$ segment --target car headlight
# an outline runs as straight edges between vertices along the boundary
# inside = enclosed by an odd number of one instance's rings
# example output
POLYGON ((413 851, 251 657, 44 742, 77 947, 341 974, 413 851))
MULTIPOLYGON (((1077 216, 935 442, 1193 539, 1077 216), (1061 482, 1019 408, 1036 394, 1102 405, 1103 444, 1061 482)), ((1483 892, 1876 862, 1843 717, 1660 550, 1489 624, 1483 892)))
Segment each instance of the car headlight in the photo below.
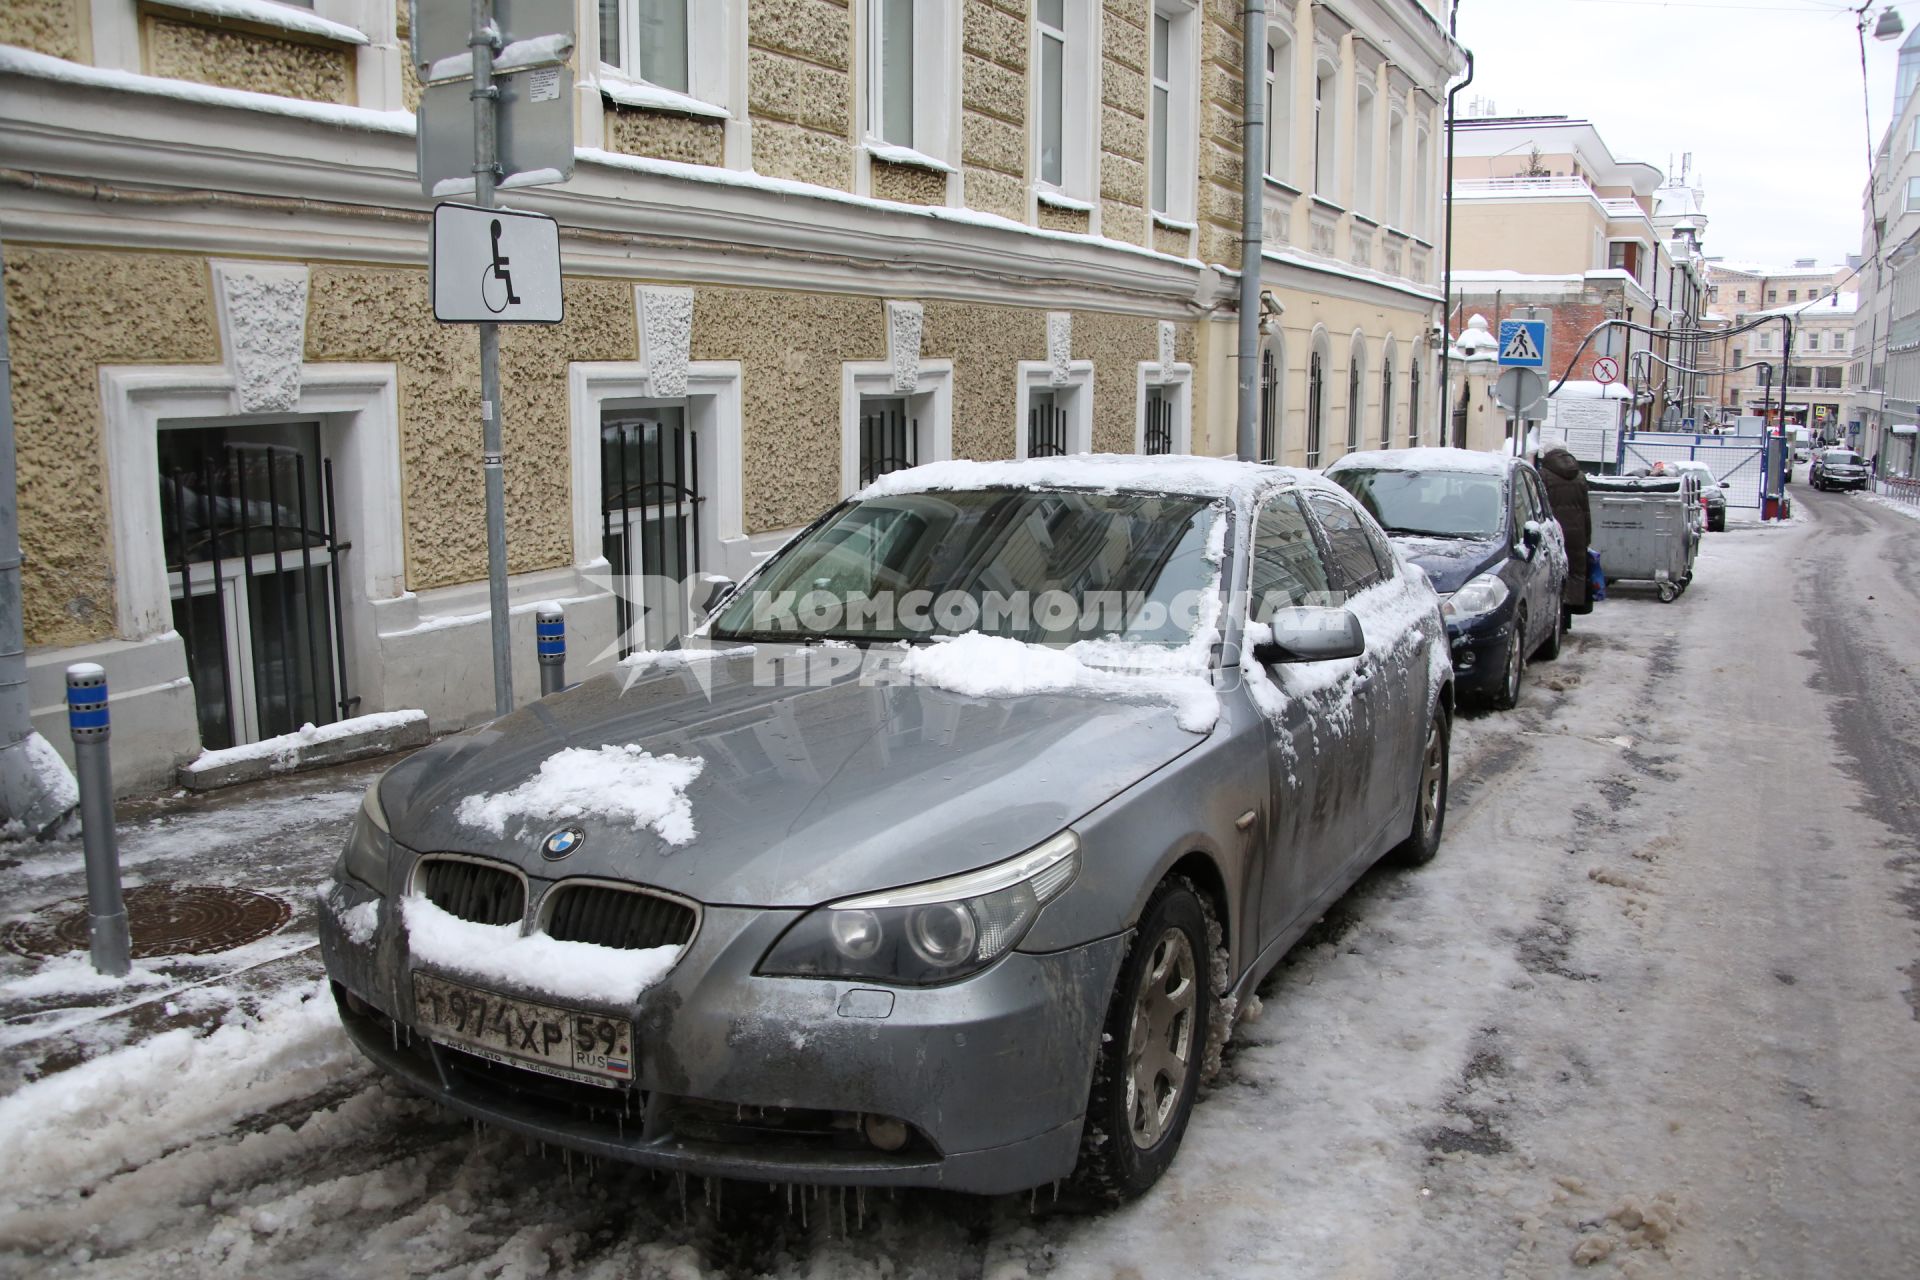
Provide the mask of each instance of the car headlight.
POLYGON ((1079 841, 1071 831, 1059 834, 1017 858, 975 872, 834 903, 809 911, 775 942, 758 967, 762 975, 855 978, 902 985, 926 986, 949 982, 980 971, 1013 949, 1029 930, 1043 907, 1068 888, 1079 868, 1079 841))
POLYGON ((1495 574, 1489 573, 1474 578, 1444 600, 1442 606, 1443 616, 1450 620, 1463 620, 1492 612, 1505 602, 1509 594, 1508 586, 1495 574))
POLYGON ((369 888, 379 892, 385 892, 391 843, 388 821, 379 798, 379 779, 369 788, 356 816, 341 858, 341 867, 345 874, 369 888))

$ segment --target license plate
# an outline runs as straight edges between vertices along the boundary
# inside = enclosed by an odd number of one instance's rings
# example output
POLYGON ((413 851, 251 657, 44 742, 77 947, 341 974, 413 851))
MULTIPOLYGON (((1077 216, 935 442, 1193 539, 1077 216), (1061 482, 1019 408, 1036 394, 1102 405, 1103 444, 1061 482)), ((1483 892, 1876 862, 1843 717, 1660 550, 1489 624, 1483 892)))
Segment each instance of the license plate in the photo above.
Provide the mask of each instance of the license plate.
POLYGON ((454 983, 417 971, 413 975, 416 1018, 428 1037, 490 1060, 582 1082, 616 1086, 634 1081, 631 1023, 626 1019, 544 1005, 454 983))

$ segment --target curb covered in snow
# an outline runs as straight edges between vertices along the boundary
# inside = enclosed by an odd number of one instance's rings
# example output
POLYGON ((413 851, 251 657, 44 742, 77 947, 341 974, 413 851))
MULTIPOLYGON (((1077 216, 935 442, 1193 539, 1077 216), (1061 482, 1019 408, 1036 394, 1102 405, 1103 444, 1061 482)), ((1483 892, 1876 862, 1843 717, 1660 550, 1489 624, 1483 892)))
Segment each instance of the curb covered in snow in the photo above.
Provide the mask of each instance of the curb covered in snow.
POLYGON ((431 737, 427 714, 419 709, 369 714, 318 727, 309 723, 296 732, 228 749, 205 752, 178 770, 179 785, 191 791, 208 791, 281 774, 303 771, 423 746, 431 737))

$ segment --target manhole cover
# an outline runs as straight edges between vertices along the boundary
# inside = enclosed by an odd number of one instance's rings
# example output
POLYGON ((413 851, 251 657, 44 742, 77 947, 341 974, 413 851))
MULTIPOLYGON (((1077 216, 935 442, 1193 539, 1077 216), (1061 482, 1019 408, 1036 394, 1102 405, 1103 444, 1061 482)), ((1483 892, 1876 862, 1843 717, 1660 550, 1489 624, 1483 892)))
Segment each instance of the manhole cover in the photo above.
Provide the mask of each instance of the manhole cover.
MULTIPOLYGON (((129 922, 132 958, 145 959, 182 954, 202 955, 233 949, 276 932, 291 918, 290 905, 270 895, 238 888, 161 883, 127 889, 124 893, 129 922)), ((52 956, 89 948, 88 905, 83 897, 46 908, 31 918, 8 925, 2 938, 7 948, 21 955, 52 956)))

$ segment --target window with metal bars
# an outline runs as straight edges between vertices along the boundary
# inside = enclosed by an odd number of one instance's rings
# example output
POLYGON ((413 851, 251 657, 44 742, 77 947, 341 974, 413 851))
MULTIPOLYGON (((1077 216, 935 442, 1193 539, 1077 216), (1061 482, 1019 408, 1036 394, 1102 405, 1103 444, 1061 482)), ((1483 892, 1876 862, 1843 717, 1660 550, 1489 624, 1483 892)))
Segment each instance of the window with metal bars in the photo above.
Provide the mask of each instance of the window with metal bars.
POLYGON ((1277 415, 1279 404, 1279 372, 1274 351, 1271 347, 1262 352, 1260 372, 1260 420, 1259 459, 1265 463, 1277 460, 1279 444, 1277 415))
POLYGON ((1174 431, 1174 404, 1164 387, 1147 387, 1143 433, 1143 453, 1150 455, 1164 455, 1173 453, 1174 431))
POLYGON ((1394 383, 1394 372, 1390 358, 1383 363, 1381 387, 1380 444, 1382 449, 1390 449, 1392 445, 1394 383))
POLYGON ((1316 468, 1320 467, 1323 445, 1325 399, 1323 354, 1316 350, 1310 356, 1308 381, 1306 467, 1316 468))
POLYGON ((1065 456, 1068 451, 1067 424, 1067 410, 1053 391, 1034 390, 1029 393, 1027 457, 1034 458, 1065 456))
POLYGON ((907 399, 899 397, 863 397, 861 401, 859 465, 860 484, 864 486, 884 474, 918 465, 920 460, 918 418, 910 415, 907 399))
POLYGON ((701 569, 705 498, 702 494, 696 430, 687 424, 684 404, 603 410, 602 425, 603 550, 615 583, 614 600, 619 651, 623 657, 637 649, 661 649, 682 635, 692 624, 683 584, 701 569))
POLYGON ((1421 372, 1422 354, 1416 353, 1409 370, 1409 414, 1408 443, 1409 447, 1417 447, 1420 441, 1421 419, 1421 396, 1422 386, 1421 372))
POLYGON ((1361 442, 1363 399, 1363 373, 1360 355, 1356 350, 1349 366, 1347 430, 1346 448, 1348 452, 1358 451, 1361 442))

